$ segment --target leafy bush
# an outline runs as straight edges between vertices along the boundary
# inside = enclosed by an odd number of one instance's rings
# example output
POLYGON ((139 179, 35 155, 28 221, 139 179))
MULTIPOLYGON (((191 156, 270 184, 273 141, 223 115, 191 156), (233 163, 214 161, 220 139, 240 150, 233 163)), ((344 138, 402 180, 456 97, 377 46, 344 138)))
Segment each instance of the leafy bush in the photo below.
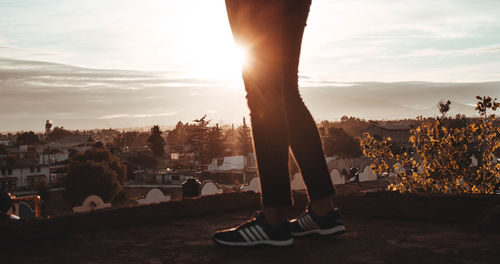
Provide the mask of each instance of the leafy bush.
POLYGON ((122 165, 119 160, 106 149, 100 149, 92 148, 83 153, 79 153, 72 157, 68 169, 68 174, 64 182, 66 189, 66 197, 74 204, 79 204, 87 197, 94 194, 99 196, 105 201, 110 201, 119 193, 123 190, 124 182, 126 178, 126 166, 122 165))
POLYGON ((406 152, 395 156, 390 149, 392 142, 390 138, 377 140, 368 135, 361 139, 361 145, 365 156, 372 158, 372 169, 379 175, 387 175, 390 183, 388 189, 401 192, 429 192, 452 193, 478 193, 491 194, 500 182, 500 164, 494 162, 494 154, 500 147, 500 128, 493 126, 494 115, 487 116, 482 103, 485 99, 491 103, 489 108, 496 110, 497 103, 489 97, 479 98, 478 104, 484 119, 476 119, 462 128, 447 128, 441 120, 431 118, 426 120, 419 118, 421 124, 417 128, 410 130, 409 142, 415 151, 411 153, 406 152), (477 158, 477 162, 472 161, 477 158))

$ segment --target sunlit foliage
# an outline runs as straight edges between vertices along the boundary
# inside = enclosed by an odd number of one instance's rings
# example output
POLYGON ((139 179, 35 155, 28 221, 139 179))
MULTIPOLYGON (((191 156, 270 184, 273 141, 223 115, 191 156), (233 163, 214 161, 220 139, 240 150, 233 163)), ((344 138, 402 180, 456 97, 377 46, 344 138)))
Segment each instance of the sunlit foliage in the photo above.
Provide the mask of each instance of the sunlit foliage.
POLYGON ((494 115, 487 116, 485 112, 489 109, 495 111, 498 106, 495 100, 488 97, 477 97, 479 101, 477 109, 484 118, 471 121, 466 126, 459 128, 446 127, 442 120, 432 118, 428 119, 419 118, 420 125, 414 129, 410 130, 409 142, 413 150, 395 156, 391 151, 392 140, 388 138, 377 140, 368 135, 361 139, 361 145, 365 156, 372 158, 372 168, 377 174, 386 176, 389 181, 388 189, 401 192, 465 193, 476 193, 491 194, 500 182, 500 164, 496 163, 494 154, 500 147, 500 128, 494 126, 494 115))

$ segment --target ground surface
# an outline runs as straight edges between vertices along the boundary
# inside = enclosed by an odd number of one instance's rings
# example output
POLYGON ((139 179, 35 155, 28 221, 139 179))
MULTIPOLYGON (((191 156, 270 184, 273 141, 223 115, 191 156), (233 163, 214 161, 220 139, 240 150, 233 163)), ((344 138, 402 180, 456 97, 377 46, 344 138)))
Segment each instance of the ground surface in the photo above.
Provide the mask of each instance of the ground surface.
MULTIPOLYGON (((211 234, 218 229, 238 224, 252 215, 253 209, 242 209, 219 214, 212 214, 160 223, 139 225, 135 227, 105 229, 44 240, 27 242, 22 245, 2 246, 3 263, 498 263, 500 253, 498 248, 500 237, 498 233, 478 232, 473 224, 453 224, 442 222, 379 219, 375 218, 345 215, 347 233, 336 237, 323 238, 315 237, 297 239, 293 247, 279 249, 266 247, 250 248, 228 248, 214 244, 211 240, 211 234)), ((297 209, 293 214, 299 214, 297 209)))

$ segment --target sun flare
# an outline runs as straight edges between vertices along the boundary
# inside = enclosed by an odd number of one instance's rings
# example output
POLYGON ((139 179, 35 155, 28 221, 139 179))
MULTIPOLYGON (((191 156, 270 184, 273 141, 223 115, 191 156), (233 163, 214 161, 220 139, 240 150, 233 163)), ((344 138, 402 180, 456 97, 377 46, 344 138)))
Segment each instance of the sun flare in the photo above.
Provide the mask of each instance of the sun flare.
POLYGON ((240 79, 242 68, 248 65, 249 58, 248 57, 248 52, 242 47, 232 42, 225 45, 215 45, 211 47, 210 52, 199 53, 193 58, 196 62, 193 70, 198 74, 213 79, 229 80, 240 79))
POLYGON ((244 47, 242 45, 234 44, 234 60, 236 64, 240 66, 240 68, 242 68, 246 66, 250 63, 249 58, 248 50, 244 47))

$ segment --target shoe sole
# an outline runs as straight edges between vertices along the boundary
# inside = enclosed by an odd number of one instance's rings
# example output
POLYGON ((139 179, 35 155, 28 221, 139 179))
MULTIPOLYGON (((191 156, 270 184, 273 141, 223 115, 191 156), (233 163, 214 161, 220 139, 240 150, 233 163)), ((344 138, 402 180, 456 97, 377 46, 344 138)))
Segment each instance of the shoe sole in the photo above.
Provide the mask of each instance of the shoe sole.
POLYGON ((318 234, 323 236, 336 235, 341 234, 346 232, 346 228, 342 225, 341 226, 337 226, 330 229, 319 229, 311 230, 303 232, 291 232, 291 235, 297 237, 299 237, 314 234, 318 234))
POLYGON ((241 242, 231 242, 219 240, 215 238, 213 238, 214 241, 219 244, 227 246, 244 247, 256 246, 263 245, 268 245, 273 246, 284 247, 293 245, 294 241, 293 238, 289 239, 290 240, 278 241, 273 241, 269 240, 263 241, 241 242))

